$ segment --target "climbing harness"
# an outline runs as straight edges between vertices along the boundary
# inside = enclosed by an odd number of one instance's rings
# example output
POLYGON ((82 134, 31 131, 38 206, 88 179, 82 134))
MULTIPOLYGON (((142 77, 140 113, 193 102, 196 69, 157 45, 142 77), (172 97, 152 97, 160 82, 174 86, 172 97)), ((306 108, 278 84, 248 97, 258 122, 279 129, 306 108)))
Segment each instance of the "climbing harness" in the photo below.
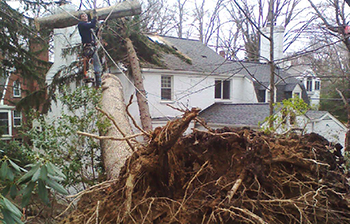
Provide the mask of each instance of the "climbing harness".
POLYGON ((90 68, 91 67, 90 65, 92 64, 93 56, 96 50, 96 46, 94 44, 90 44, 90 43, 88 44, 84 44, 83 47, 82 51, 83 65, 83 72, 84 76, 83 81, 86 83, 91 83, 95 82, 94 78, 91 77, 93 76, 89 73, 93 73, 90 68))

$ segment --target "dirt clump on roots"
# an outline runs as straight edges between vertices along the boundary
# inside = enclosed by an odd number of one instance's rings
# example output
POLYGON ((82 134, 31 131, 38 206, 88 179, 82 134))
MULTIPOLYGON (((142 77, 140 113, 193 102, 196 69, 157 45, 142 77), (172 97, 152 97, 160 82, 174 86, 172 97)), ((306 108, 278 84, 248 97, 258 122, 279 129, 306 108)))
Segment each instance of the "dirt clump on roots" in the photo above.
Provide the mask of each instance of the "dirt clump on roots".
POLYGON ((281 136, 268 135, 248 129, 232 129, 226 128, 213 131, 204 131, 194 130, 192 134, 181 136, 190 121, 195 118, 199 111, 192 111, 185 114, 183 118, 168 123, 165 127, 155 129, 149 144, 136 152, 127 160, 118 180, 104 188, 85 194, 78 204, 78 208, 61 222, 64 223, 220 223, 350 223, 350 209, 347 199, 349 187, 341 165, 342 161, 334 152, 335 148, 324 138, 316 134, 281 136))

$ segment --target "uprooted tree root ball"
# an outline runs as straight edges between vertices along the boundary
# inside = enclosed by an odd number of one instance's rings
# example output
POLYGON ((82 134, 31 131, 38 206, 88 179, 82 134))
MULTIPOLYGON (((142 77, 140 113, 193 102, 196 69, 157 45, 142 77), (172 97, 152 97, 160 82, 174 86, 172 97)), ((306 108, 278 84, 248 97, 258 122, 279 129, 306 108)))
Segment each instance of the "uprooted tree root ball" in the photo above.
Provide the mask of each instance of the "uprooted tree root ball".
POLYGON ((198 131, 174 141, 176 129, 185 122, 186 114, 183 119, 172 122, 162 129, 156 129, 148 146, 135 152, 126 162, 118 181, 106 188, 86 194, 80 201, 77 209, 61 223, 97 223, 284 223, 350 223, 350 209, 346 197, 349 191, 348 184, 342 169, 327 140, 316 134, 275 137, 247 129, 233 130, 227 128, 218 130, 213 133, 198 131))

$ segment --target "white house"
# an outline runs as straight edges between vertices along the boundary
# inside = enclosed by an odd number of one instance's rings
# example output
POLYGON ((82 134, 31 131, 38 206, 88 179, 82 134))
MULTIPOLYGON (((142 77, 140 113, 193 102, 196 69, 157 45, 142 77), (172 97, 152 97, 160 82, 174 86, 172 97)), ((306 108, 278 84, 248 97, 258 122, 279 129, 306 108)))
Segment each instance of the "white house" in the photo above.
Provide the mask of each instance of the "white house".
MULTIPOLYGON (((142 72, 144 79, 144 84, 147 94, 150 110, 154 125, 164 125, 167 120, 182 114, 177 110, 173 109, 166 104, 183 109, 187 108, 198 107, 202 109, 207 108, 215 103, 229 103, 229 104, 269 102, 269 80, 270 68, 268 64, 263 64, 255 62, 238 62, 228 61, 209 48, 203 45, 200 41, 160 36, 149 35, 150 40, 157 44, 165 44, 178 52, 184 58, 181 58, 173 54, 164 54, 163 59, 166 68, 151 68, 143 67, 142 72)), ((278 76, 276 79, 275 101, 280 102, 284 99, 294 97, 300 97, 307 101, 306 92, 301 82, 279 69, 277 69, 278 76)), ((135 91, 130 78, 117 69, 112 72, 118 75, 123 84, 126 101, 135 91)), ((136 119, 138 116, 138 110, 135 98, 135 102, 130 108, 131 113, 136 119)))
MULTIPOLYGON (((153 125, 154 127, 163 125, 169 120, 183 113, 170 107, 166 104, 183 109, 197 107, 205 111, 209 109, 214 105, 217 107, 225 107, 225 105, 246 104, 259 104, 269 102, 269 83, 270 69, 268 64, 255 62, 229 61, 198 41, 185 39, 153 35, 149 35, 150 42, 154 44, 165 45, 175 50, 177 54, 169 53, 163 53, 162 58, 163 66, 142 66, 142 73, 153 125)), ((293 76, 281 69, 277 68, 276 71, 277 75, 276 80, 275 101, 280 102, 284 99, 295 97, 299 97, 308 102, 307 92, 302 82, 298 80, 293 76)), ((55 42, 55 54, 58 47, 64 48, 77 43, 79 39, 79 34, 74 31, 75 27, 71 27, 57 30, 58 34, 53 37, 60 40, 55 42)), ((135 93, 135 89, 132 82, 132 77, 126 74, 119 68, 110 68, 110 72, 120 78, 123 86, 124 97, 127 104, 131 95, 135 93)), ((54 64, 47 77, 49 83, 50 77, 58 71, 58 66, 67 65, 77 58, 74 55, 70 58, 63 58, 56 55, 54 64)), ((134 101, 129 110, 132 116, 140 123, 138 106, 134 97, 134 101)), ((210 116, 215 116, 218 118, 229 118, 227 114, 214 113, 210 116)), ((240 110, 241 115, 248 114, 248 111, 240 110)), ((58 105, 53 111, 53 116, 55 116, 55 110, 60 110, 58 105)), ((255 111, 256 114, 262 111, 255 111)), ((230 121, 225 124, 230 125, 230 121)), ((58 48, 56 52, 60 52, 58 48)))

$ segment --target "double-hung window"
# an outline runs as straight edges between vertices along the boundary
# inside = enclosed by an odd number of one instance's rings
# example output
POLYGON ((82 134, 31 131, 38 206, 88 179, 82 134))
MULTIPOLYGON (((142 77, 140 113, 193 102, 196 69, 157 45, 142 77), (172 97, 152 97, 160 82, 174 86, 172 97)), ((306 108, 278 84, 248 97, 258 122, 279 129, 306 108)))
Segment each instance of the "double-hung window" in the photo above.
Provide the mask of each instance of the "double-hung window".
POLYGON ((312 79, 313 78, 309 77, 307 79, 307 91, 312 91, 312 79))
POLYGON ((230 99, 230 80, 215 80, 215 99, 230 99))
POLYGON ((318 81, 315 81, 315 90, 320 90, 320 81, 316 80, 318 81))
POLYGON ((15 127, 18 127, 22 125, 22 113, 18 111, 14 111, 13 118, 13 123, 15 127))
POLYGON ((168 76, 165 75, 161 76, 161 100, 166 101, 171 101, 172 99, 172 91, 173 81, 172 76, 168 76))
POLYGON ((17 81, 14 81, 13 86, 13 96, 16 97, 21 97, 21 93, 20 84, 19 80, 15 80, 17 81))

